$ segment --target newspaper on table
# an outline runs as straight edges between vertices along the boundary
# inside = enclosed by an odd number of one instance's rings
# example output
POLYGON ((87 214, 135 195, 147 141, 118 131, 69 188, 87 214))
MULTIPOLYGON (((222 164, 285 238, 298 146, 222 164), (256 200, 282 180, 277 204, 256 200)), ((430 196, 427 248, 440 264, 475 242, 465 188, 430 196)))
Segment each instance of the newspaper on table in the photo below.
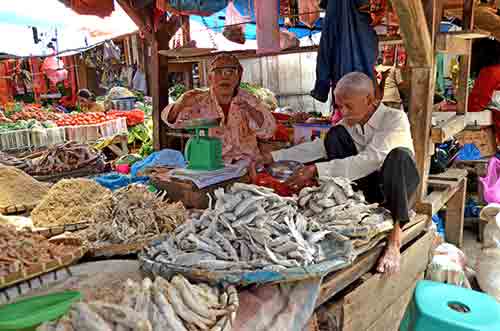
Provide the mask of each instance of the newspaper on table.
POLYGON ((170 177, 182 180, 188 180, 195 184, 198 189, 202 189, 212 185, 218 184, 223 182, 241 177, 246 174, 249 163, 250 162, 242 160, 234 164, 226 164, 224 168, 211 171, 202 171, 183 168, 179 168, 172 170, 169 174, 170 177))

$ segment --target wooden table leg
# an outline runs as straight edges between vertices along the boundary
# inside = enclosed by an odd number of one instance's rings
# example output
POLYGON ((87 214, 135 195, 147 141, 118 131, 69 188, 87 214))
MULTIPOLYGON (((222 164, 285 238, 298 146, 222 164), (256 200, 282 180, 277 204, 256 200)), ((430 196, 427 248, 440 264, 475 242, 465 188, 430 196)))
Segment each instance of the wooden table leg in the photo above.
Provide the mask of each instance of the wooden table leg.
POLYGON ((465 177, 460 184, 460 188, 459 189, 448 202, 446 210, 445 227, 445 235, 446 241, 455 245, 460 248, 462 247, 463 243, 464 212, 465 206, 466 192, 466 188, 467 180, 465 177))

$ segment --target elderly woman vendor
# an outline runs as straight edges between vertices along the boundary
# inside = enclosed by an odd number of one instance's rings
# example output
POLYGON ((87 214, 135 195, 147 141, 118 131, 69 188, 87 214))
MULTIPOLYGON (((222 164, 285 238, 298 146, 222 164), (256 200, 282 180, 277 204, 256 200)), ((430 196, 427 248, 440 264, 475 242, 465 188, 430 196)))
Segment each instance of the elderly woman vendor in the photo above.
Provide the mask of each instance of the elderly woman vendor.
POLYGON ((210 119, 220 119, 220 126, 209 130, 209 135, 221 138, 223 142, 223 150, 222 155, 225 162, 234 162, 242 159, 251 160, 259 160, 261 155, 258 145, 257 139, 268 139, 272 137, 276 128, 276 122, 269 108, 256 97, 239 88, 243 70, 237 58, 228 54, 220 54, 210 63, 209 72, 209 83, 210 87, 209 91, 197 90, 192 90, 185 93, 177 102, 166 107, 162 113, 162 118, 170 127, 177 128, 182 127, 182 122, 186 120, 203 118, 210 119))

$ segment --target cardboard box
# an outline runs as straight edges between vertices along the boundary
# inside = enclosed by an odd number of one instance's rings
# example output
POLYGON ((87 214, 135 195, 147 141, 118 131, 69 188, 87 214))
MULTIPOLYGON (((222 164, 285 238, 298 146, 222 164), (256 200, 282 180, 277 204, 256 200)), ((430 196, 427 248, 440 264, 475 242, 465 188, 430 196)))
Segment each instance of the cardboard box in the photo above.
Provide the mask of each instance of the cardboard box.
POLYGON ((496 138, 495 131, 493 126, 489 126, 487 127, 469 127, 459 133, 456 137, 460 144, 475 144, 480 151, 482 157, 487 157, 491 156, 495 154, 497 150, 496 138))

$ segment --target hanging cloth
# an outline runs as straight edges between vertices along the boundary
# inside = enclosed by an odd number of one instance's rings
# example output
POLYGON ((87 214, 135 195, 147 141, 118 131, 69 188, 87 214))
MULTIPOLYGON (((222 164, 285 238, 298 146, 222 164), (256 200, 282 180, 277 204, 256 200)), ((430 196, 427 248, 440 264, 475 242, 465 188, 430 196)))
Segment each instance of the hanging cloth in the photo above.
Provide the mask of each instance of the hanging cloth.
POLYGON ((324 21, 317 60, 316 73, 316 81, 314 89, 311 94, 317 101, 327 102, 331 85, 335 85, 345 74, 356 71, 362 72, 375 79, 374 69, 376 62, 378 50, 378 41, 376 33, 370 23, 370 13, 362 12, 358 9, 369 4, 368 0, 338 0, 334 1, 328 1, 326 15, 324 21))
POLYGON ((276 52, 280 52, 280 32, 278 23, 279 13, 279 7, 278 0, 270 0, 266 1, 258 0, 254 0, 255 15, 256 19, 257 41, 257 55, 276 52))

